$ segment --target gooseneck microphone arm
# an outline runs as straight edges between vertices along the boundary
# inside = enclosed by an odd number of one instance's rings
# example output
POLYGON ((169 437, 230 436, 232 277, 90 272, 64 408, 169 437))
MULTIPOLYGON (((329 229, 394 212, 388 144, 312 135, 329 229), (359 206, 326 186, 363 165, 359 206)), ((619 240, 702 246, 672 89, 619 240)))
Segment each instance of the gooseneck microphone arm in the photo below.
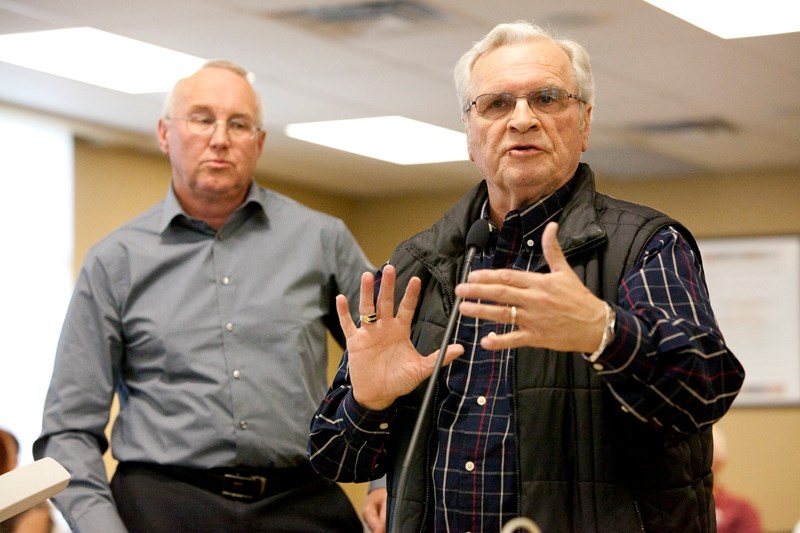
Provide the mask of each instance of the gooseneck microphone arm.
MULTIPOLYGON (((425 394, 420 405, 413 431, 402 464, 396 494, 396 502, 392 515, 392 521, 391 533, 397 533, 399 529, 398 521, 401 516, 400 511, 404 497, 405 487, 407 483, 407 475, 413 453, 420 436, 423 417, 430 407, 433 394, 451 337, 460 316, 459 308, 462 298, 456 297, 442 340, 434 369, 429 379, 425 394)), ((466 282, 474 258, 478 250, 484 250, 488 241, 491 230, 488 221, 479 218, 471 225, 466 238, 466 254, 460 281, 462 283, 466 282)))

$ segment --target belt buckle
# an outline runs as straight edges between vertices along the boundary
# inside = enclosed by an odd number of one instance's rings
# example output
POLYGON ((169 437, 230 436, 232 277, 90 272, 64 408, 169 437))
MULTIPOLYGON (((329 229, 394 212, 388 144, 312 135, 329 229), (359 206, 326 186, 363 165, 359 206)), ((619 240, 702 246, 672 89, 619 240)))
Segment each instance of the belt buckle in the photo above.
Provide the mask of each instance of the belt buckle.
POLYGON ((264 494, 267 479, 261 476, 233 474, 227 473, 223 477, 223 486, 221 494, 226 497, 239 500, 254 500, 259 498, 264 494))

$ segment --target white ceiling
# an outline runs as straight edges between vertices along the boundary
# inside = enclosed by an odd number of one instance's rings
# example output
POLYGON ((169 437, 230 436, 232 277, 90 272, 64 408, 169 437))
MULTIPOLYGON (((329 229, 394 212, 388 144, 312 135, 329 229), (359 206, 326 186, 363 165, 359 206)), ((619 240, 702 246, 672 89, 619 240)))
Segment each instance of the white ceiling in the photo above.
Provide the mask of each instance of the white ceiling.
MULTIPOLYGON (((458 130, 462 129, 450 71, 459 56, 497 23, 526 18, 582 41, 592 56, 597 89, 590 148, 583 158, 601 175, 610 179, 634 179, 673 176, 703 176, 789 172, 800 176, 800 33, 725 41, 638 0, 495 0, 416 0, 439 15, 430 19, 410 21, 402 16, 409 8, 368 21, 320 24, 286 16, 286 11, 356 4, 358 0, 0 0, 0 34, 78 26, 90 26, 202 57, 231 59, 253 71, 264 102, 268 139, 259 169, 279 180, 350 195, 373 195, 465 188, 478 178, 470 162, 400 166, 288 139, 282 132, 286 123, 397 114, 458 130), (706 128, 685 128, 698 122, 706 128)), ((0 63, 0 102, 69 118, 80 134, 102 142, 123 142, 155 149, 154 133, 163 95, 131 96, 0 63)), ((362 3, 385 4, 380 0, 362 3)))

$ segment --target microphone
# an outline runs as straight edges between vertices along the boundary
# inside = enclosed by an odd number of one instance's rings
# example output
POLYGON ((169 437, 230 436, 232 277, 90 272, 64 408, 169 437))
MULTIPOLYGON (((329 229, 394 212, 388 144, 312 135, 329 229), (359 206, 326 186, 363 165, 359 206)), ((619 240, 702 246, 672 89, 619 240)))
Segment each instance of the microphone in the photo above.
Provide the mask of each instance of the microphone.
MULTIPOLYGON (((439 374, 444 360, 446 349, 461 314, 458 309, 462 301, 462 297, 457 296, 442 339, 434 369, 429 379, 425 394, 420 405, 416 421, 402 465, 396 493, 396 504, 392 514, 392 533, 397 533, 399 527, 398 520, 404 498, 403 494, 407 483, 407 475, 413 451, 420 436, 423 416, 428 411, 439 374)), ((486 247, 491 231, 488 221, 479 218, 471 225, 466 237, 466 254, 462 269, 460 283, 465 283, 471 268, 472 262, 478 250, 482 250, 486 247)))

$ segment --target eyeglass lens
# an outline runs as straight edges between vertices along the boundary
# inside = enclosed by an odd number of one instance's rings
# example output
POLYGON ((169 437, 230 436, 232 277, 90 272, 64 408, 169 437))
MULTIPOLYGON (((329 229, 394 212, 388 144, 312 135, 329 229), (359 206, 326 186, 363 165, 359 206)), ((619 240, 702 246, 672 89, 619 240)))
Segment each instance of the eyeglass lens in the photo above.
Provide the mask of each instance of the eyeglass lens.
POLYGON ((532 111, 550 114, 558 113, 566 108, 571 96, 567 91, 557 88, 546 88, 533 91, 521 98, 509 93, 493 93, 481 95, 475 99, 474 105, 479 115, 491 119, 501 118, 511 113, 516 106, 517 99, 525 99, 532 111))
POLYGON ((231 138, 242 139, 254 136, 258 128, 246 118, 233 118, 226 121, 222 120, 218 120, 213 117, 204 115, 193 115, 184 119, 190 132, 199 135, 209 135, 215 132, 220 123, 224 124, 225 129, 227 133, 231 138))

